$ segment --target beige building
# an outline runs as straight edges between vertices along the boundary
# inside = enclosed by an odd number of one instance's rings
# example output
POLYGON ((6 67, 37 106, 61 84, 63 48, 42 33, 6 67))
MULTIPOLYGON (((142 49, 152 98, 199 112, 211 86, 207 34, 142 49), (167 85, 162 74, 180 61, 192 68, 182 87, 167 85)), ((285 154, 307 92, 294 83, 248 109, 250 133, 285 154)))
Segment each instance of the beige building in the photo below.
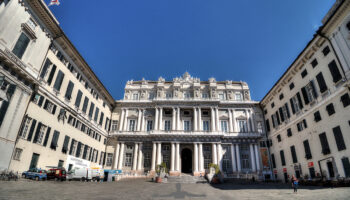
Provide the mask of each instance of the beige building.
POLYGON ((196 176, 203 175, 210 163, 218 164, 226 177, 257 176, 261 178, 264 173, 270 173, 268 164, 262 165, 261 151, 260 141, 265 134, 263 123, 263 117, 258 102, 250 100, 250 93, 248 85, 244 82, 224 81, 216 81, 213 77, 206 81, 202 81, 185 73, 182 77, 167 81, 160 77, 157 81, 127 81, 124 99, 117 101, 112 116, 111 143, 114 147, 114 159, 110 154, 107 164, 114 169, 121 169, 132 174, 154 173, 156 166, 164 162, 172 175, 180 175, 180 173, 190 173, 196 176))
MULTIPOLYGON (((350 128, 350 109, 349 86, 345 73, 349 71, 345 61, 350 57, 348 53, 342 57, 335 46, 345 46, 344 40, 337 44, 339 38, 330 33, 340 24, 349 23, 342 20, 350 14, 350 1, 338 1, 324 20, 324 24, 317 32, 302 52, 263 99, 261 105, 264 111, 270 144, 271 160, 276 179, 287 181, 294 174, 298 177, 308 178, 323 177, 330 179, 350 176, 350 165, 349 161, 350 151, 350 138, 349 134, 350 128)), ((346 43, 350 41, 348 29, 346 43)))

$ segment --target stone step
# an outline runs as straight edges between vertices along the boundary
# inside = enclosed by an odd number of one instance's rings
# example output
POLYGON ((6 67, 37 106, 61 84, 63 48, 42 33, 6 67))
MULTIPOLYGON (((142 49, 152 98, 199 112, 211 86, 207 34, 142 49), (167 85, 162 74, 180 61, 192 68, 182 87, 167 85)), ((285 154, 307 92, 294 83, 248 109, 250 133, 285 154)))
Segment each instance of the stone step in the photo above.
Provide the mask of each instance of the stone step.
POLYGON ((207 181, 204 177, 192 176, 186 175, 182 175, 180 176, 169 176, 166 181, 168 183, 207 183, 207 181))

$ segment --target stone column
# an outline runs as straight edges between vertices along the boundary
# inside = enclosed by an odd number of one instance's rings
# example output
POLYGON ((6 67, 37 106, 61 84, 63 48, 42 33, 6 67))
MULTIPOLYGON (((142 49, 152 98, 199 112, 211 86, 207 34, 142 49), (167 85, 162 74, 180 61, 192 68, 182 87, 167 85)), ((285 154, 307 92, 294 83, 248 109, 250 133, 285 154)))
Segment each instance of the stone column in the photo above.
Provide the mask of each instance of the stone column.
POLYGON ((128 115, 128 109, 125 110, 124 123, 124 128, 123 126, 124 131, 127 131, 128 117, 127 119, 128 115))
POLYGON ((228 110, 229 116, 229 132, 233 132, 233 128, 232 117, 232 110, 230 109, 228 110))
POLYGON ((180 172, 180 144, 178 143, 176 143, 176 171, 180 172))
POLYGON ((120 149, 119 160, 118 165, 118 169, 122 169, 123 165, 123 161, 124 151, 124 143, 121 143, 120 149))
POLYGON ((222 170, 222 147, 220 143, 218 143, 217 146, 217 151, 218 157, 217 155, 218 165, 221 172, 222 170))
POLYGON ((173 131, 176 130, 176 110, 177 109, 173 108, 172 115, 172 129, 173 131))
POLYGON ((142 170, 142 166, 143 162, 142 164, 143 154, 142 150, 143 146, 142 143, 139 143, 138 159, 137 169, 138 171, 142 170))
POLYGON ((161 157, 161 143, 159 142, 157 146, 157 165, 160 165, 162 160, 161 157))
POLYGON ((238 132, 237 125, 236 115, 235 114, 235 110, 232 110, 233 125, 233 130, 234 132, 238 132))
POLYGON ((201 113, 201 109, 199 106, 198 111, 198 130, 201 131, 203 130, 202 125, 201 113))
POLYGON ((217 150, 216 146, 217 148, 216 143, 212 143, 212 156, 213 162, 214 164, 218 164, 217 159, 217 150))
POLYGON ((140 130, 141 126, 141 109, 138 109, 138 114, 137 127, 137 131, 142 131, 140 130))
POLYGON ((237 171, 240 172, 241 170, 241 164, 240 151, 239 144, 234 145, 236 146, 236 152, 237 166, 237 171))
POLYGON ((215 108, 216 116, 216 131, 221 131, 220 123, 219 119, 219 115, 218 108, 215 108))
POLYGON ((163 123, 162 123, 163 121, 162 117, 163 119, 163 108, 158 108, 160 109, 159 118, 159 129, 157 130, 163 130, 163 123))
POLYGON ((135 143, 134 148, 133 162, 133 166, 132 170, 137 170, 137 162, 138 148, 138 143, 135 143))
POLYGON ((200 172, 204 172, 204 164, 203 149, 203 144, 201 143, 199 143, 199 170, 200 172))
POLYGON ((259 152, 259 145, 257 144, 253 145, 255 146, 255 155, 256 161, 257 171, 260 171, 260 167, 259 152))
POLYGON ((236 172, 237 170, 236 166, 236 162, 235 151, 234 144, 232 144, 230 145, 231 149, 231 153, 232 165, 233 172, 236 172))
POLYGON ((215 115, 214 108, 211 108, 211 131, 214 132, 215 132, 215 115))
POLYGON ((141 130, 144 131, 145 131, 146 124, 145 123, 145 111, 143 108, 142 113, 142 121, 141 130))
POLYGON ((156 160, 157 145, 154 141, 153 144, 152 155, 152 159, 151 170, 154 171, 155 170, 156 160))
POLYGON ((255 116, 254 112, 251 112, 251 120, 252 132, 255 132, 256 128, 255 130, 255 121, 254 116, 255 116))
POLYGON ((180 109, 178 106, 177 111, 177 130, 180 130, 180 122, 181 124, 180 117, 180 109))
POLYGON ((119 127, 119 131, 122 131, 123 129, 123 125, 124 119, 125 111, 126 110, 122 109, 122 114, 121 112, 119 127))
POLYGON ((198 144, 196 143, 194 143, 194 173, 198 172, 198 162, 199 164, 198 159, 198 144))
POLYGON ((254 152, 254 148, 253 144, 250 144, 250 154, 252 167, 252 171, 255 172, 256 170, 256 166, 254 152))
POLYGON ((175 168, 175 143, 171 143, 171 160, 170 164, 171 162, 170 172, 173 172, 175 168))
POLYGON ((154 126, 154 130, 158 130, 158 116, 159 112, 158 114, 158 109, 156 106, 155 111, 155 118, 154 122, 155 120, 154 126))
POLYGON ((114 161, 113 169, 117 169, 118 167, 119 154, 120 148, 120 143, 117 143, 116 148, 115 146, 114 161))
POLYGON ((194 124, 193 131, 197 131, 197 119, 198 121, 197 116, 197 109, 195 106, 193 110, 194 111, 193 120, 194 124))

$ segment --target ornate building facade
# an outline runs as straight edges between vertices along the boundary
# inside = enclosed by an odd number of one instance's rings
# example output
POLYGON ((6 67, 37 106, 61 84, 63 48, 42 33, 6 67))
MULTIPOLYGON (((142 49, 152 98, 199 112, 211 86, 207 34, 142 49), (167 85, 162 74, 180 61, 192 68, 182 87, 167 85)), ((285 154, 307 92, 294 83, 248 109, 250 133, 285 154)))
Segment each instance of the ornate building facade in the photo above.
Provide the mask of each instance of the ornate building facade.
POLYGON ((203 175, 210 163, 217 164, 227 177, 245 174, 262 175, 264 170, 268 173, 268 164, 262 160, 260 142, 265 134, 262 114, 258 102, 250 100, 250 93, 248 85, 244 82, 222 81, 216 81, 213 77, 206 81, 202 81, 185 73, 182 77, 167 81, 160 77, 157 81, 127 81, 124 99, 117 101, 112 116, 111 143, 114 149, 113 169, 121 169, 127 172, 141 174, 149 172, 154 173, 156 166, 164 162, 167 166, 171 175, 179 175, 183 173, 190 173, 196 176, 203 175))

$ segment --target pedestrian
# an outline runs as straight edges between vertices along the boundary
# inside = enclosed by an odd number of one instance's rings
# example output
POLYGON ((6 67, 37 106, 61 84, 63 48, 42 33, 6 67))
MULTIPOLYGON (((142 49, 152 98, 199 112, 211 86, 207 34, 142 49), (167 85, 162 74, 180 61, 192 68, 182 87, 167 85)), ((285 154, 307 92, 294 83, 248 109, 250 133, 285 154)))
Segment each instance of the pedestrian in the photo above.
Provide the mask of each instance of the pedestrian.
POLYGON ((292 179, 291 179, 293 190, 294 188, 294 193, 297 193, 298 186, 299 182, 297 178, 293 175, 292 174, 292 179))

